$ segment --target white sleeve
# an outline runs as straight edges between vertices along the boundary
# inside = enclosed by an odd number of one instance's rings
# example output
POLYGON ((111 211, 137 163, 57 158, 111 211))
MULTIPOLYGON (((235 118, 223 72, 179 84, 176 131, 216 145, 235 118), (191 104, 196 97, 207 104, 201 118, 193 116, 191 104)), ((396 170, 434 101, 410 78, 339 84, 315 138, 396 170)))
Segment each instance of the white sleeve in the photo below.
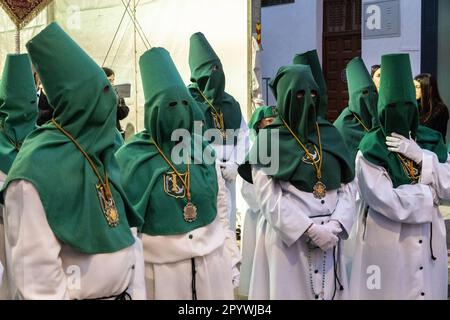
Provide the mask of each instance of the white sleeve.
POLYGON ((433 195, 430 186, 421 183, 404 185, 394 188, 392 181, 386 170, 383 168, 372 164, 364 158, 360 151, 357 156, 356 171, 361 196, 370 208, 383 215, 390 220, 402 223, 419 224, 428 223, 432 221, 431 215, 434 210, 433 195))
POLYGON ((8 274, 12 281, 14 289, 11 293, 14 299, 52 300, 62 300, 69 299, 66 278, 60 256, 61 245, 49 226, 43 206, 37 191, 31 183, 23 180, 11 182, 5 193, 5 205, 4 216, 6 240, 6 249, 8 260, 8 274))
POLYGON ((245 160, 247 154, 248 154, 250 147, 249 130, 247 124, 244 119, 245 118, 242 118, 240 127, 236 146, 233 149, 230 156, 228 161, 231 161, 238 164, 242 164, 245 160))
POLYGON ((343 230, 340 236, 344 240, 348 238, 354 222, 356 215, 356 205, 355 207, 357 190, 356 182, 353 181, 342 186, 338 191, 338 202, 334 212, 331 217, 331 219, 336 220, 343 226, 343 230))
POLYGON ((228 190, 225 185, 225 181, 221 175, 219 166, 216 162, 216 168, 218 183, 217 210, 217 215, 218 215, 224 230, 225 234, 225 247, 231 257, 232 269, 238 266, 241 260, 241 256, 240 251, 237 244, 236 235, 234 231, 230 230, 230 225, 228 213, 230 204, 229 199, 228 190))
POLYGON ((430 185, 436 190, 437 194, 440 199, 450 199, 450 155, 445 163, 440 163, 435 153, 427 150, 423 150, 423 155, 421 177, 421 183, 430 185))
POLYGON ((264 174, 262 170, 252 166, 252 174, 257 198, 260 204, 261 212, 269 223, 287 246, 290 246, 301 237, 313 222, 306 213, 301 211, 301 208, 291 201, 288 196, 284 195, 279 182, 264 174))

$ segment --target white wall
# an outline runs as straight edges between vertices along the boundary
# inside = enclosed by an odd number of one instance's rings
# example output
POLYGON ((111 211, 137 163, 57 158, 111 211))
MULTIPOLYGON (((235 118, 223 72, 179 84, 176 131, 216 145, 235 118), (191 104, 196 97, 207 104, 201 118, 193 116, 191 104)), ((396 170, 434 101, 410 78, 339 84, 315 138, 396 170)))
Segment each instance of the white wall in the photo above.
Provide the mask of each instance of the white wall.
MULTIPOLYGON (((322 10, 323 4, 321 0, 295 0, 296 3, 272 6, 262 8, 262 52, 261 56, 262 62, 262 77, 273 77, 281 66, 291 64, 294 55, 308 50, 317 49, 321 56, 322 44, 322 10)), ((265 102, 269 104, 274 104, 275 102, 269 88, 269 101, 265 102)), ((265 81, 263 81, 263 98, 266 99, 265 81)))
MULTIPOLYGON (((391 53, 409 53, 412 65, 413 75, 414 76, 420 73, 421 47, 421 0, 400 0, 401 24, 401 37, 362 40, 362 56, 368 68, 375 64, 379 64, 381 60, 381 55, 391 53)), ((363 0, 363 3, 372 2, 374 0, 363 0)))

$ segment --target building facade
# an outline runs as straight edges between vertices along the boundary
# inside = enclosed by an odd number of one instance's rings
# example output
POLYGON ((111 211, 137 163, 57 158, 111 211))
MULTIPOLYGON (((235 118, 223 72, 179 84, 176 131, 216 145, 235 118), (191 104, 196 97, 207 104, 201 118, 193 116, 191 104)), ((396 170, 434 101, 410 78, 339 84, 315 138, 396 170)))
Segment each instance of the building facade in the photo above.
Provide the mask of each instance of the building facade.
POLYGON ((361 56, 369 69, 372 65, 380 63, 381 55, 389 53, 409 53, 414 76, 422 72, 432 73, 438 78, 440 93, 448 107, 450 102, 450 1, 446 0, 275 0, 262 1, 262 48, 261 59, 263 82, 263 95, 268 104, 275 104, 274 99, 267 85, 269 79, 273 77, 280 66, 290 64, 295 54, 314 49, 318 49, 328 86, 330 110, 328 116, 330 120, 335 119, 347 104, 348 96, 345 75, 346 64, 354 57, 361 56))

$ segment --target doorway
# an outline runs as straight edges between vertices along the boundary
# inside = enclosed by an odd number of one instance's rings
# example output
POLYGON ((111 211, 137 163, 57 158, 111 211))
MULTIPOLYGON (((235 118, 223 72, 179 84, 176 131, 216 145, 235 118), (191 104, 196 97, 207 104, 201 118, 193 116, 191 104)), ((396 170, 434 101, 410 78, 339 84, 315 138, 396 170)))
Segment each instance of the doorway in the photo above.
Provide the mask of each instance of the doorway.
POLYGON ((361 0, 324 0, 323 5, 323 68, 328 90, 328 101, 329 107, 327 116, 329 121, 333 122, 348 104, 348 93, 345 70, 348 62, 355 57, 361 57, 361 0))

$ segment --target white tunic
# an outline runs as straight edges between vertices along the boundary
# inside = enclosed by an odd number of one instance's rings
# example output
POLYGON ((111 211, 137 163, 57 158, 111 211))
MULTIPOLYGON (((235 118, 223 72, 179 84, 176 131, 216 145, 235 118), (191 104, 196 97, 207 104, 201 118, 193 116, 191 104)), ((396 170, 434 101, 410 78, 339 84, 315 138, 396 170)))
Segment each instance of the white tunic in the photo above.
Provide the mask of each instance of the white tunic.
MULTIPOLYGON (((242 118, 239 130, 237 134, 237 141, 236 145, 230 145, 212 144, 216 153, 217 163, 221 166, 225 166, 226 161, 238 164, 242 164, 244 162, 250 148, 249 131, 247 124, 243 118, 242 118)), ((225 186, 227 191, 226 196, 229 203, 228 213, 229 219, 229 226, 231 231, 235 232, 236 228, 236 183, 234 179, 233 181, 226 181, 225 186)))
POLYGON ((74 251, 71 247, 60 242, 55 236, 47 221, 46 214, 38 193, 32 184, 24 180, 19 180, 11 183, 6 190, 4 214, 7 269, 10 288, 13 299, 57 300, 66 299, 87 299, 102 298, 120 294, 126 290, 136 299, 146 298, 143 290, 143 259, 139 257, 140 241, 136 240, 135 244, 116 253, 88 255, 74 251))
POLYGON ((217 204, 217 217, 211 224, 182 235, 160 236, 153 236, 142 234, 144 249, 146 285, 148 299, 165 300, 193 300, 193 292, 192 257, 194 260, 196 273, 195 280, 197 299, 204 300, 233 299, 233 280, 238 281, 239 273, 238 268, 240 261, 240 254, 237 246, 235 234, 229 229, 228 210, 228 204, 223 182, 217 165, 216 170, 218 175, 219 189, 217 204))
POLYGON ((249 296, 249 291, 251 275, 252 270, 256 244, 256 231, 260 213, 260 209, 253 184, 248 183, 244 180, 241 191, 242 195, 249 207, 245 214, 242 230, 241 246, 242 260, 240 271, 240 279, 239 294, 243 296, 249 296))
POLYGON ((355 254, 352 267, 351 292, 353 299, 447 299, 447 256, 445 224, 438 207, 438 201, 434 198, 432 188, 442 197, 449 194, 450 182, 442 180, 450 177, 449 165, 439 167, 433 164, 428 153, 424 156, 420 183, 413 185, 404 185, 394 188, 391 180, 386 170, 367 161, 359 151, 356 161, 356 172, 358 179, 360 194, 369 207, 367 214, 359 217, 361 226, 358 231, 355 254), (438 260, 432 260, 431 247, 435 256, 438 260), (432 231, 432 244, 430 237, 432 231))
MULTIPOLYGON (((8 299, 9 294, 8 289, 6 276, 6 272, 4 269, 6 265, 5 248, 5 236, 4 232, 3 213, 3 206, 4 205, 0 204, 0 300, 8 299)), ((6 179, 6 175, 0 170, 0 189, 2 188, 4 183, 6 179)))
POLYGON ((257 238, 250 289, 250 299, 264 300, 271 299, 299 299, 303 300, 316 299, 316 295, 320 296, 323 287, 325 299, 345 299, 348 295, 349 291, 344 259, 341 250, 341 241, 335 249, 324 252, 319 249, 309 250, 306 242, 308 237, 304 234, 312 223, 325 223, 331 219, 339 221, 343 228, 340 239, 346 239, 352 226, 355 213, 354 201, 353 197, 355 185, 351 183, 342 186, 337 190, 328 191, 323 201, 317 199, 310 193, 300 191, 288 182, 274 180, 266 175, 259 169, 253 167, 252 172, 257 197, 261 207, 261 213, 257 228, 257 238), (343 287, 341 291, 338 278, 343 287))

